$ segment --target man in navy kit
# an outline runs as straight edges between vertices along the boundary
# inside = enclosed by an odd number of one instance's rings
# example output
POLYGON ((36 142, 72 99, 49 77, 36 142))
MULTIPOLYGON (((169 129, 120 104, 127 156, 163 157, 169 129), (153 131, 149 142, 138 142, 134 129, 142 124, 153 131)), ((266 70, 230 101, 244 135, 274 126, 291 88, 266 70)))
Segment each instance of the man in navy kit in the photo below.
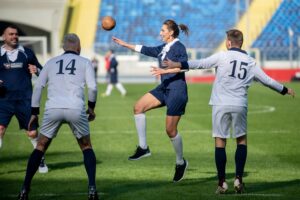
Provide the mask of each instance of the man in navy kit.
POLYGON ((109 50, 106 55, 107 58, 109 63, 108 72, 109 70, 109 79, 110 79, 106 89, 105 93, 102 94, 103 97, 108 96, 110 96, 111 93, 114 85, 115 85, 117 89, 118 89, 122 96, 125 96, 126 94, 126 90, 122 84, 118 81, 118 71, 117 66, 118 68, 118 62, 115 55, 113 50, 109 50))
MULTIPOLYGON (((1 147, 4 134, 9 123, 14 114, 18 120, 20 128, 25 130, 35 149, 36 148, 38 132, 37 133, 38 122, 33 126, 31 131, 27 129, 31 114, 31 108, 32 84, 31 82, 32 74, 38 74, 42 67, 38 61, 33 51, 18 44, 18 27, 10 25, 5 28, 2 36, 3 38, 4 44, 1 48, 0 57, 0 129, 0 149, 1 147)), ((39 170, 40 173, 48 173, 48 168, 44 163, 44 159, 42 159, 39 170)))

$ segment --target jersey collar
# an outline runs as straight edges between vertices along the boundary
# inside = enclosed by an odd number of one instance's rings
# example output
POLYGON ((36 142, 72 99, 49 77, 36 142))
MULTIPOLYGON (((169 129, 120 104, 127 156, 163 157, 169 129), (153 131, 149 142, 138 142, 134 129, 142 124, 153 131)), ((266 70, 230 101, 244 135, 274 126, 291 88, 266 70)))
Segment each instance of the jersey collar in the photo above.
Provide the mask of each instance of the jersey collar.
MULTIPOLYGON (((7 52, 9 51, 5 48, 5 45, 2 45, 1 48, 1 56, 2 56, 7 52)), ((23 51, 24 53, 25 50, 23 46, 22 45, 18 45, 18 47, 12 51, 16 50, 19 51, 23 51)))
POLYGON ((65 50, 64 54, 68 54, 69 53, 77 55, 80 55, 78 53, 74 51, 68 51, 70 50, 66 51, 65 50))
POLYGON ((239 48, 233 47, 234 48, 230 48, 229 51, 237 51, 241 53, 243 53, 247 55, 247 52, 239 48))

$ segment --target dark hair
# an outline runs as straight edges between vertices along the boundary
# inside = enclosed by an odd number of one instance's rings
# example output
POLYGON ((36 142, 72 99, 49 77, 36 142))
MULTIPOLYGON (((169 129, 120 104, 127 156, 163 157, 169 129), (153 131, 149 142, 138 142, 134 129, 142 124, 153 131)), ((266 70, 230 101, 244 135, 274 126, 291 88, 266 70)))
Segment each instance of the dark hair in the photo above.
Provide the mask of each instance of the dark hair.
POLYGON ((177 25, 177 23, 173 20, 167 19, 169 20, 164 21, 164 23, 163 24, 167 26, 168 30, 172 30, 174 32, 173 35, 174 38, 177 38, 179 35, 180 30, 185 33, 185 35, 189 36, 188 35, 189 33, 189 29, 186 25, 182 24, 177 25))
POLYGON ((16 29, 17 31, 18 32, 19 32, 19 28, 15 25, 13 24, 9 24, 5 26, 2 32, 2 36, 3 35, 5 31, 9 28, 16 29))
POLYGON ((234 45, 238 45, 241 48, 243 44, 243 33, 239 30, 235 29, 231 29, 231 30, 226 31, 227 37, 227 39, 233 43, 234 45))

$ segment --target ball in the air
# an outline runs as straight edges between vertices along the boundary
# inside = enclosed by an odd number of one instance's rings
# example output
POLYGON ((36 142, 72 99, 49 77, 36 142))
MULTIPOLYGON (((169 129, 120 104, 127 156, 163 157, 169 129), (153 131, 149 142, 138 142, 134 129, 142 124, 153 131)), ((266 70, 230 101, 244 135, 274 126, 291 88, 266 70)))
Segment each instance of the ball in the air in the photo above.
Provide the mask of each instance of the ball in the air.
POLYGON ((109 31, 113 29, 115 27, 116 23, 115 19, 110 16, 106 16, 102 18, 102 28, 105 30, 109 31))

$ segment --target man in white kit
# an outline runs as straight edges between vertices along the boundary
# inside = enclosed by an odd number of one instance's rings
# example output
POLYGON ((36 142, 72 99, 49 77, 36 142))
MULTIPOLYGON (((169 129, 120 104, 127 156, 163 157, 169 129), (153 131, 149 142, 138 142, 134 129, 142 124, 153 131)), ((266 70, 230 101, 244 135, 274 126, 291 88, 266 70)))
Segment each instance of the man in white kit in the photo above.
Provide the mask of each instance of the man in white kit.
POLYGON ((84 163, 88 177, 89 185, 88 200, 98 200, 98 195, 96 189, 95 177, 96 169, 96 158, 90 140, 90 133, 88 121, 91 121, 95 119, 94 109, 96 104, 97 88, 94 71, 91 62, 87 59, 79 56, 81 48, 78 36, 74 34, 66 34, 63 43, 64 54, 53 58, 48 61, 41 72, 35 85, 32 98, 32 115, 28 127, 30 131, 32 123, 38 120, 40 101, 43 88, 48 84, 48 97, 46 102, 44 116, 41 127, 37 146, 31 155, 28 161, 25 179, 20 194, 19 192, 18 200, 27 200, 30 187, 31 181, 38 168, 41 159, 53 139, 56 135, 62 123, 67 123, 75 136, 83 153, 84 163), (88 109, 85 113, 85 97, 84 93, 85 85, 87 85, 88 91, 88 109))
POLYGON ((212 106, 212 123, 213 128, 212 133, 215 140, 215 159, 219 182, 216 192, 218 194, 226 193, 228 186, 226 182, 225 171, 227 158, 225 149, 226 143, 226 139, 230 137, 230 129, 233 129, 232 137, 236 138, 237 146, 235 156, 236 174, 235 172, 234 188, 237 194, 244 192, 244 184, 242 179, 247 155, 247 118, 248 96, 247 98, 248 89, 254 79, 283 95, 288 94, 294 96, 295 94, 293 90, 284 86, 266 75, 260 67, 256 66, 255 60, 251 57, 245 51, 241 49, 243 42, 243 35, 241 31, 234 29, 227 31, 226 47, 229 51, 222 51, 204 59, 185 62, 180 63, 169 60, 164 63, 169 67, 166 70, 153 67, 153 74, 158 75, 168 73, 173 73, 184 72, 190 69, 206 69, 216 67, 216 76, 213 87, 209 104, 212 106))

